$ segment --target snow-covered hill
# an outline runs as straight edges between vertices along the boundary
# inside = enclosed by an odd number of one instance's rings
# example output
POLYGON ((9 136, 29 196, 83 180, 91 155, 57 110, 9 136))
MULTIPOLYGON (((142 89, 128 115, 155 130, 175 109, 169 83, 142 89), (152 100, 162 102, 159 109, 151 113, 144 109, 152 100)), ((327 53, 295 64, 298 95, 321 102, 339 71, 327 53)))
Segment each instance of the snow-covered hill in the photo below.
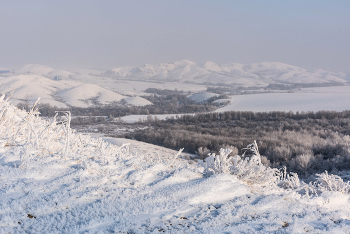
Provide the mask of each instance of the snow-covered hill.
POLYGON ((66 107, 66 104, 56 100, 54 97, 55 93, 61 90, 73 87, 81 83, 73 81, 64 81, 66 82, 52 80, 43 76, 34 74, 19 75, 0 77, 0 94, 11 94, 13 91, 12 98, 15 103, 27 101, 30 103, 34 103, 41 96, 41 103, 48 103, 54 106, 62 107, 66 107))
POLYGON ((129 105, 137 106, 141 106, 152 105, 152 103, 146 99, 141 97, 137 97, 137 96, 135 97, 128 97, 124 99, 129 105))
POLYGON ((101 75, 118 78, 127 79, 162 81, 176 81, 200 83, 210 83, 217 84, 221 83, 247 85, 259 85, 273 83, 313 83, 336 82, 346 82, 349 77, 344 73, 339 73, 322 70, 309 71, 305 69, 290 65, 276 62, 265 62, 246 65, 235 63, 223 65, 211 62, 207 62, 203 64, 199 64, 186 60, 182 60, 177 62, 165 63, 154 65, 145 64, 139 67, 123 67, 110 70, 101 75))
POLYGON ((303 183, 293 174, 289 175, 263 166, 255 143, 249 146, 254 154, 243 160, 240 156, 228 157, 229 150, 222 150, 219 155, 207 157, 206 162, 187 161, 181 153, 155 146, 125 139, 95 138, 72 131, 69 126, 70 117, 68 113, 59 125, 55 119, 44 120, 37 116, 36 109, 28 113, 18 109, 2 98, 0 100, 0 180, 0 233, 202 233, 350 233, 350 185, 342 181, 340 177, 322 173, 314 184, 303 183))
POLYGON ((125 98, 124 96, 92 84, 82 84, 75 87, 61 91, 56 95, 58 96, 67 103, 72 106, 81 107, 88 107, 94 105, 93 102, 97 102, 101 104, 109 104, 113 102, 118 102, 125 98))
POLYGON ((281 63, 271 62, 258 63, 249 65, 235 63, 223 65, 211 62, 201 64, 185 60, 175 62, 152 65, 145 65, 138 67, 123 67, 100 73, 94 70, 81 70, 73 72, 57 69, 37 64, 29 64, 13 71, 0 73, 0 94, 4 93, 8 94, 14 89, 13 102, 28 101, 33 104, 38 96, 42 97, 41 102, 62 107, 70 106, 89 107, 97 103, 102 104, 107 104, 124 99, 127 105, 152 105, 149 101, 141 98, 147 88, 168 89, 176 89, 188 92, 201 93, 191 96, 196 100, 202 101, 210 97, 205 92, 208 86, 215 85, 222 87, 235 89, 239 86, 264 87, 270 84, 346 82, 350 80, 350 75, 322 70, 309 71, 305 69, 281 63))
POLYGON ((99 79, 99 77, 93 77, 89 75, 71 73, 67 71, 53 69, 49 67, 35 64, 31 64, 22 67, 14 73, 4 73, 0 78, 0 94, 5 94, 10 95, 12 92, 12 99, 14 103, 25 102, 32 104, 41 96, 41 103, 47 103, 53 106, 62 107, 72 106, 79 107, 89 107, 98 104, 106 105, 115 102, 120 102, 123 98, 128 105, 151 105, 152 103, 140 97, 130 97, 124 96, 105 88, 99 86, 95 84, 86 83, 85 78, 87 77, 95 79, 99 79))
POLYGON ((65 79, 73 75, 73 73, 64 70, 54 69, 50 67, 37 64, 29 64, 20 68, 15 71, 16 74, 34 74, 44 76, 53 79, 65 79))

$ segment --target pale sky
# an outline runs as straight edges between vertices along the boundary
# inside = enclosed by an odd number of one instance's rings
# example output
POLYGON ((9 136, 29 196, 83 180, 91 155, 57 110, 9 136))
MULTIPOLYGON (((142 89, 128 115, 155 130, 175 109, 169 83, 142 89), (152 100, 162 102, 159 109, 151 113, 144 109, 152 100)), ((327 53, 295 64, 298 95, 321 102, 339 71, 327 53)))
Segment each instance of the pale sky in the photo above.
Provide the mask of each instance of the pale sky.
POLYGON ((292 0, 288 1, 274 0, 247 0, 237 1, 211 0, 135 1, 131 0, 119 1, 98 0, 94 1, 84 0, 0 0, 0 67, 12 69, 32 62, 62 69, 83 68, 106 69, 124 66, 138 66, 146 63, 153 64, 187 59, 196 62, 211 61, 224 64, 233 62, 248 64, 258 62, 281 62, 309 69, 322 68, 328 70, 350 72, 350 0, 292 0))

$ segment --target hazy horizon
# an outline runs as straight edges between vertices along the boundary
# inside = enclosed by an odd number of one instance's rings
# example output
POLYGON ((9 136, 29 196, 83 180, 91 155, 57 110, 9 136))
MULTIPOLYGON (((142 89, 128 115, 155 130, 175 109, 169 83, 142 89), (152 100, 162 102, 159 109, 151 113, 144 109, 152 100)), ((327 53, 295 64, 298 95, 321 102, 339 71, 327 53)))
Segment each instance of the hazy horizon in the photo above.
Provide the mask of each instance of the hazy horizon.
POLYGON ((0 38, 0 67, 11 69, 20 67, 26 64, 40 64, 60 69, 109 69, 117 67, 164 63, 186 59, 198 63, 210 61, 222 64, 235 63, 249 64, 260 62, 280 62, 312 70, 320 68, 325 70, 350 72, 350 44, 350 28, 349 1, 296 1, 290 2, 270 1, 186 1, 73 1, 50 2, 41 0, 27 1, 5 1, 0 2, 0 24, 3 34, 0 38))

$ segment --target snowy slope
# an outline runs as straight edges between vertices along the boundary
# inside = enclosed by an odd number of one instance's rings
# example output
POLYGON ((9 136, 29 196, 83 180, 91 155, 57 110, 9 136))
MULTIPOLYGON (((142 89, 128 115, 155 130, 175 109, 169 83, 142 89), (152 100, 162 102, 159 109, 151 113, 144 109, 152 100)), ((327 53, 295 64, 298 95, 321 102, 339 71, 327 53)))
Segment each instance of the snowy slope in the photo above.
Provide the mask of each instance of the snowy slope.
MULTIPOLYGON (((239 86, 257 86, 264 87, 272 83, 309 83, 342 82, 350 80, 350 76, 346 74, 321 70, 309 71, 305 69, 281 63, 269 62, 247 65, 235 63, 225 65, 209 62, 202 64, 196 63, 186 60, 176 62, 151 65, 147 64, 139 67, 124 67, 111 70, 100 75, 95 75, 99 72, 95 70, 81 70, 77 72, 70 72, 36 64, 28 64, 12 72, 0 74, 0 93, 8 94, 11 90, 15 90, 13 97, 16 103, 26 100, 33 104, 38 96, 42 97, 41 102, 62 107, 69 105, 84 107, 95 105, 92 99, 102 104, 108 104, 114 101, 118 101, 124 98, 131 105, 147 105, 151 103, 137 96, 144 95, 147 88, 174 89, 193 92, 204 92, 208 85, 217 84, 224 86, 232 85, 233 88, 239 86), (117 93, 135 97, 129 98, 118 95, 117 93)), ((208 97, 197 98, 203 100, 208 97)))
POLYGON ((346 82, 349 77, 347 74, 343 73, 332 72, 321 70, 309 71, 305 69, 290 65, 276 62, 265 62, 248 65, 235 63, 223 65, 211 62, 207 62, 203 64, 199 64, 186 60, 182 60, 177 62, 165 63, 154 65, 145 64, 139 67, 123 67, 110 70, 101 75, 126 79, 140 79, 158 81, 183 81, 198 83, 221 83, 247 85, 260 85, 272 83, 313 83, 336 82, 346 82))
POLYGON ((234 170, 230 172, 225 150, 219 155, 205 163, 198 163, 184 159, 174 151, 160 147, 124 139, 98 139, 70 131, 67 118, 61 125, 52 120, 46 121, 36 116, 35 112, 27 113, 16 108, 0 99, 0 112, 4 114, 0 121, 0 233, 205 233, 350 233, 350 185, 345 183, 331 175, 323 174, 315 185, 299 183, 297 178, 292 176, 293 180, 280 178, 276 181, 275 171, 259 164, 257 154, 246 160, 242 160, 237 156, 233 157, 235 164, 229 164, 234 170), (216 161, 221 163, 211 164, 216 161))
POLYGON ((68 104, 72 106, 81 107, 88 107, 94 105, 92 99, 97 102, 103 104, 109 104, 112 102, 118 102, 124 98, 124 96, 113 92, 93 84, 82 84, 75 87, 61 91, 57 95, 68 104))
POLYGON ((60 90, 72 87, 80 83, 72 81, 64 81, 66 82, 59 81, 55 81, 39 75, 31 74, 25 75, 18 75, 6 77, 0 77, 0 93, 3 94, 8 94, 8 95, 14 91, 11 97, 17 103, 23 101, 29 101, 29 103, 34 103, 41 96, 41 103, 48 103, 54 106, 63 107, 67 106, 63 103, 58 101, 54 98, 54 94, 60 90))
POLYGON ((146 99, 145 98, 134 96, 136 97, 128 97, 124 99, 129 105, 137 106, 141 106, 152 105, 152 103, 146 99))
POLYGON ((67 71, 56 69, 54 69, 50 67, 38 64, 27 64, 29 65, 25 65, 15 71, 16 74, 34 74, 44 76, 52 79, 56 77, 58 77, 61 79, 67 78, 73 75, 73 73, 67 71))
POLYGON ((114 69, 110 70, 109 73, 118 77, 128 77, 149 79, 174 81, 181 80, 184 78, 188 79, 194 77, 206 75, 207 73, 205 70, 201 69, 193 62, 186 60, 182 60, 177 62, 165 63, 154 65, 146 64, 140 67, 127 67, 114 69))
POLYGON ((161 82, 168 81, 166 82, 173 81, 180 82, 207 83, 225 83, 247 85, 263 85, 267 83, 254 79, 250 79, 252 77, 228 76, 225 74, 214 73, 203 68, 197 64, 191 61, 187 60, 182 60, 176 62, 164 63, 153 65, 146 64, 142 66, 138 67, 134 67, 120 68, 113 69, 102 74, 102 76, 112 77, 121 79, 142 80, 147 80, 161 82))
POLYGON ((16 70, 15 69, 15 73, 20 74, 30 74, 45 75, 53 71, 54 71, 54 69, 50 67, 38 64, 27 64, 16 70))
MULTIPOLYGON (((5 74, 4 76, 0 76, 0 94, 5 94, 9 95, 13 92, 12 97, 13 103, 28 102, 33 105, 37 99, 41 97, 40 103, 47 103, 53 106, 62 107, 67 107, 67 104, 72 106, 83 107, 87 107, 95 105, 95 101, 103 105, 121 101, 122 99, 126 98, 126 102, 130 105, 151 105, 152 103, 140 97, 129 98, 94 84, 86 84, 79 82, 79 80, 84 81, 84 78, 78 79, 62 78, 66 76, 68 77, 72 74, 59 70, 51 70, 51 68, 36 65, 35 67, 29 66, 22 70, 26 71, 30 70, 31 72, 18 75, 14 74, 5 74), (55 76, 60 76, 58 80, 54 79, 55 76)), ((81 75, 76 75, 80 78, 81 75)))

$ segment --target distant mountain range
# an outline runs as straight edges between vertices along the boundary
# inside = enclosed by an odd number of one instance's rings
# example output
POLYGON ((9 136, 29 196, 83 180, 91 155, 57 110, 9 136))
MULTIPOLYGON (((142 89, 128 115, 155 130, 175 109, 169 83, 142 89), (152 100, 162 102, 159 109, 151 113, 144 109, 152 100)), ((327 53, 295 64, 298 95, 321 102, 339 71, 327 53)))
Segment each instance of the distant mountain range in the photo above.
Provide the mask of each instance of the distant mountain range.
POLYGON ((148 105, 152 103, 138 96, 144 95, 143 91, 148 88, 171 89, 181 89, 194 92, 204 91, 208 85, 221 85, 254 86, 264 87, 270 84, 320 83, 349 82, 350 76, 344 73, 321 70, 309 71, 305 69, 281 63, 273 62, 258 63, 247 65, 235 63, 223 65, 211 62, 201 64, 186 60, 152 65, 147 64, 139 67, 120 67, 103 72, 90 70, 81 72, 72 72, 35 64, 26 65, 16 70, 1 68, 0 77, 0 94, 8 94, 14 89, 12 98, 14 102, 28 101, 32 103, 40 96, 42 102, 62 107, 69 106, 89 107, 98 103, 103 105, 123 100, 130 105, 148 105))
POLYGON ((298 67, 276 62, 270 62, 256 63, 249 65, 235 63, 223 65, 211 62, 207 62, 202 64, 198 64, 187 60, 182 60, 177 62, 165 63, 154 65, 145 64, 139 67, 123 67, 112 69, 100 75, 122 79, 161 81, 173 81, 180 82, 224 84, 258 85, 276 83, 313 83, 336 82, 345 82, 350 81, 350 75, 339 72, 332 72, 319 69, 311 71, 298 67))

